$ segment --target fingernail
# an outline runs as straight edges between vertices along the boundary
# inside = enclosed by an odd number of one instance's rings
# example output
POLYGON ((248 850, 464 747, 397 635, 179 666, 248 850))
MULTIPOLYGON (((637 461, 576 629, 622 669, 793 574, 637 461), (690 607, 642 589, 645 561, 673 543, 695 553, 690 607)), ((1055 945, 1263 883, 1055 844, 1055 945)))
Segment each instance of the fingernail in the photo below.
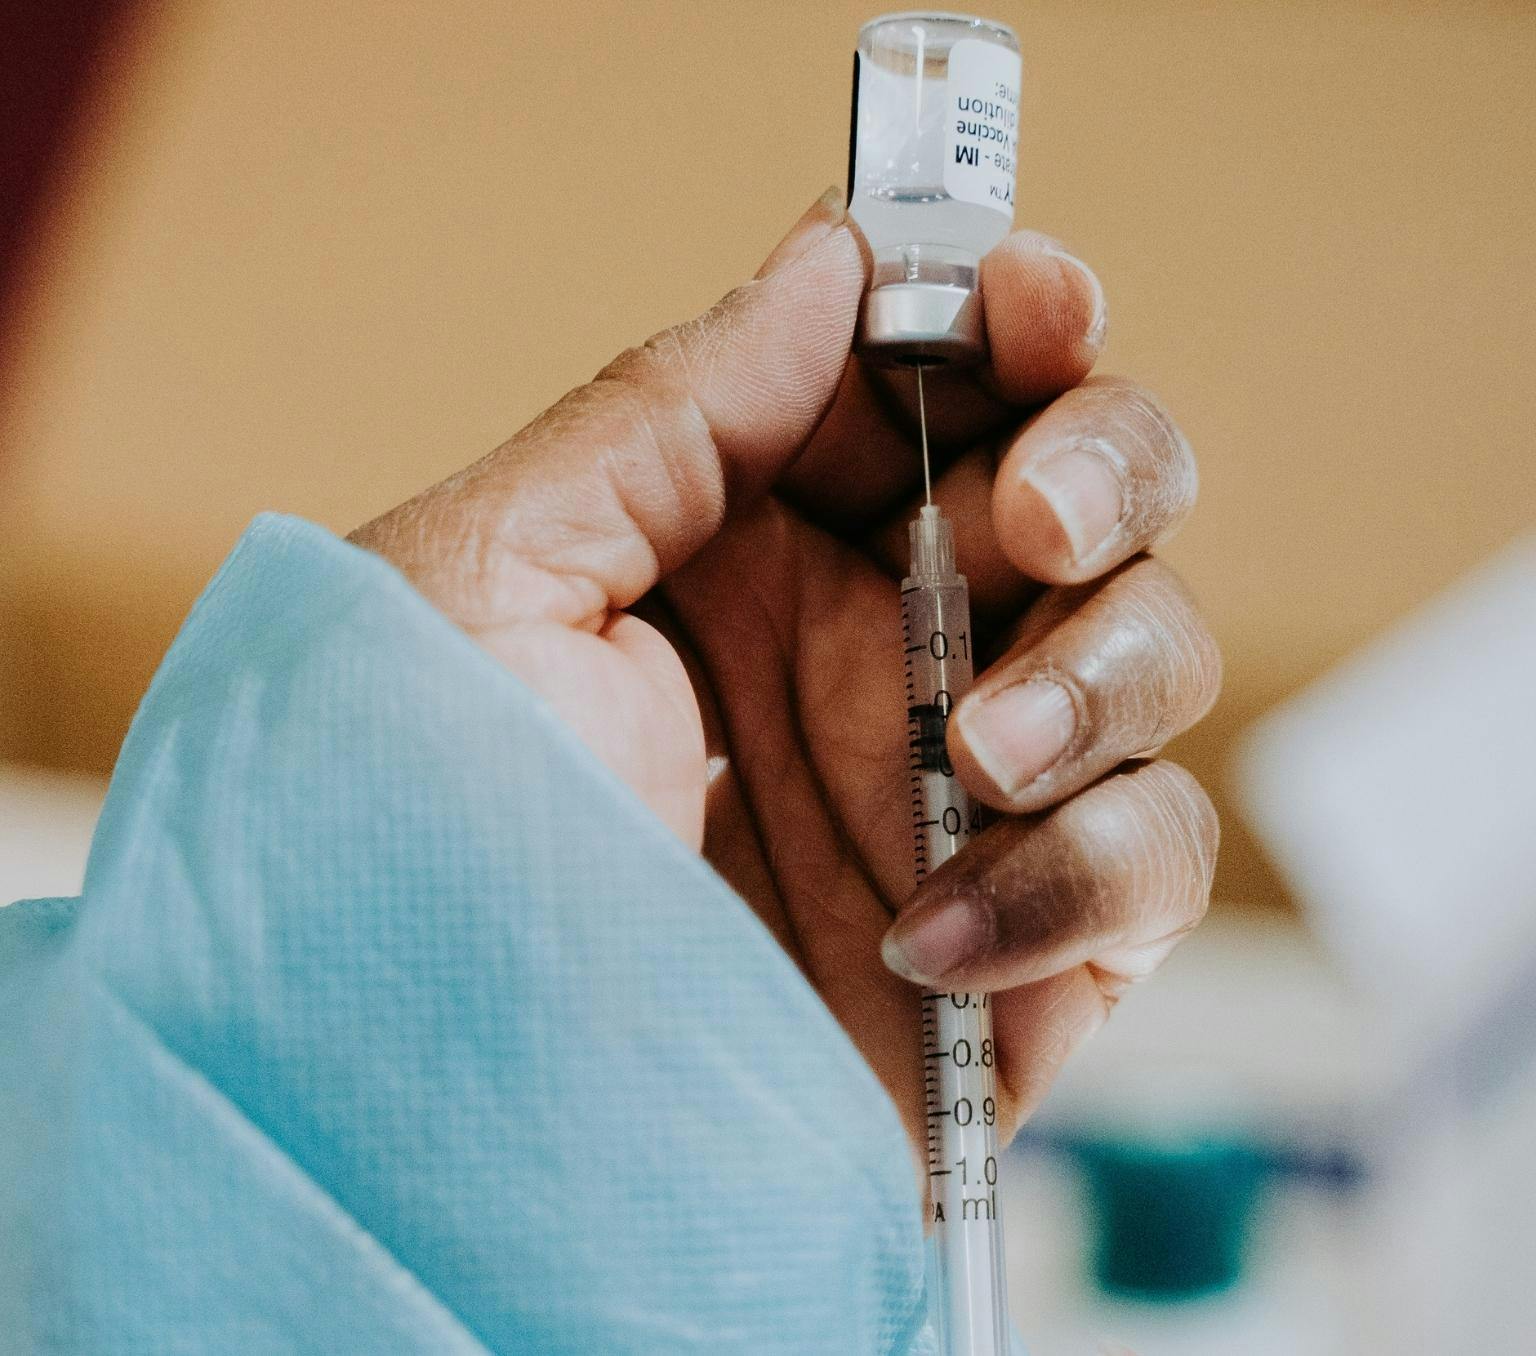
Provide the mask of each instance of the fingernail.
POLYGON ((803 255, 840 225, 846 218, 845 195, 843 189, 832 185, 805 212, 769 255, 756 275, 760 279, 768 276, 803 255))
POLYGON ((1047 501, 1065 533, 1074 564, 1084 564, 1107 544, 1118 528, 1125 509, 1119 469, 1105 452, 1091 443, 1075 443, 1028 463, 1022 473, 1023 479, 1047 501))
POLYGON ((961 703, 955 715, 969 751, 1005 795, 1014 795, 1049 770, 1070 745, 1076 728, 1076 711, 1070 694, 1060 683, 1044 678, 1034 678, 961 703))
POLYGON ((1096 353, 1103 348, 1107 333, 1107 304, 1104 289, 1097 275, 1084 261, 1067 251, 1056 241, 1047 241, 1043 247, 1045 253, 1079 271, 1089 285, 1093 308, 1089 325, 1082 342, 1096 353))
POLYGON ((919 907, 896 921, 884 936, 881 949, 882 959, 891 971, 915 983, 932 984, 983 949, 990 935, 990 925, 980 911, 964 900, 949 900, 932 907, 919 907))

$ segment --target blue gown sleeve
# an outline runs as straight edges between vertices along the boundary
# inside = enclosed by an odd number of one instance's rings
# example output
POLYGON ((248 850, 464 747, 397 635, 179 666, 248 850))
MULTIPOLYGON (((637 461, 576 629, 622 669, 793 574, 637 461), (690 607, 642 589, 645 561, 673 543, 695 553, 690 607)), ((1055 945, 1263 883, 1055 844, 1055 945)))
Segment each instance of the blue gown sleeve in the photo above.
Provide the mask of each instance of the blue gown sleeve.
POLYGON ((915 1353, 924 1351, 922 1241, 910 1153, 893 1106, 845 1034, 750 909, 646 811, 524 687, 435 612, 385 563, 300 520, 269 516, 255 522, 190 616, 132 725, 97 832, 82 900, 25 902, 0 911, 0 1344, 7 1352, 128 1353, 915 1353))

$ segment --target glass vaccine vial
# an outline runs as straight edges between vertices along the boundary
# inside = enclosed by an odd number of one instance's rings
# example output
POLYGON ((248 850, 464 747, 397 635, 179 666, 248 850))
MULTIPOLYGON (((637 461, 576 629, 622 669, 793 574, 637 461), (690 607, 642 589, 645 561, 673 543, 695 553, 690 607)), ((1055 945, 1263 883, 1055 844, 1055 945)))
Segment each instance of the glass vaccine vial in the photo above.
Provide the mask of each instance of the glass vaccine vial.
POLYGON ((858 346, 868 360, 885 365, 958 365, 980 361, 986 352, 979 286, 979 259, 1010 232, 1014 210, 1021 58, 1016 35, 1002 24, 962 15, 913 12, 878 17, 861 28, 855 60, 849 191, 849 212, 866 236, 873 254, 873 277, 862 308, 858 346))

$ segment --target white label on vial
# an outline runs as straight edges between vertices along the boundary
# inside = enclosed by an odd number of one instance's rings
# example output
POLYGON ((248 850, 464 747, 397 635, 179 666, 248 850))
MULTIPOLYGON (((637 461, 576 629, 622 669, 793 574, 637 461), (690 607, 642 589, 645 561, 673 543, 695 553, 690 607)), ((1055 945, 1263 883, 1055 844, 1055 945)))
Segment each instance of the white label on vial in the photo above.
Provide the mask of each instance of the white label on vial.
POLYGON ((954 200, 990 207, 1013 219, 1017 146, 1018 104, 1022 64, 1020 55, 992 42, 966 38, 954 44, 949 55, 947 83, 947 114, 943 179, 944 191, 954 200))

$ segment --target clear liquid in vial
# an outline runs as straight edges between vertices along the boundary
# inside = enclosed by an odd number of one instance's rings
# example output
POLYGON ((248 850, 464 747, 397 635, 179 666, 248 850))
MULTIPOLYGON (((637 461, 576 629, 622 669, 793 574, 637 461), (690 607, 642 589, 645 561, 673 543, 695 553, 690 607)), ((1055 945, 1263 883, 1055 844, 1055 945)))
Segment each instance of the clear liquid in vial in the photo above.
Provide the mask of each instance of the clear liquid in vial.
POLYGON ((861 51, 856 136, 857 154, 850 210, 879 261, 905 246, 937 246, 965 253, 973 263, 1004 238, 1010 228, 1010 217, 990 206, 954 200, 944 189, 945 123, 950 114, 948 94, 948 54, 955 40, 972 34, 969 26, 957 24, 953 34, 930 22, 881 24, 870 50, 861 51))

